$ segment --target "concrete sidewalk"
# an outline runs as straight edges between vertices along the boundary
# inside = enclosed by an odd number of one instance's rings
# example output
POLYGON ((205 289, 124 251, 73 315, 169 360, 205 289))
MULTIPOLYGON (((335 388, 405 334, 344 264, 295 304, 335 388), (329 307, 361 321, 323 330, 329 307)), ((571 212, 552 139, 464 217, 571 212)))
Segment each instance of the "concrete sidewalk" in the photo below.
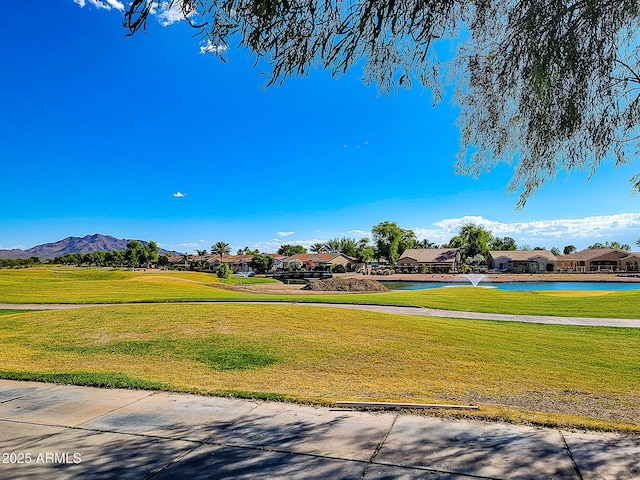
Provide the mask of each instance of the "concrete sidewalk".
POLYGON ((427 478, 433 480, 480 479, 640 479, 640 437, 611 434, 571 432, 495 423, 450 420, 393 413, 368 413, 267 402, 132 390, 104 389, 0 380, 0 479, 140 479, 201 478, 366 479, 427 478))

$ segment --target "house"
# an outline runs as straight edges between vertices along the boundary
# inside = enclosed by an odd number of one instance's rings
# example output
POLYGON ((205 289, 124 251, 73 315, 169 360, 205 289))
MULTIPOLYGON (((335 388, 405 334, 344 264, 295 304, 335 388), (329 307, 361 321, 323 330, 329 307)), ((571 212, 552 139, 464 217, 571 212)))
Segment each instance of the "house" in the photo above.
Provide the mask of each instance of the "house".
POLYGON ((169 268, 179 270, 187 270, 191 267, 191 262, 190 255, 176 255, 168 258, 169 268))
POLYGON ((458 272, 461 262, 461 254, 459 248, 445 248, 441 249, 408 249, 403 252, 397 262, 397 268, 402 273, 420 273, 424 272, 433 273, 453 273, 458 272))
POLYGON ((284 267, 291 262, 298 259, 303 265, 306 270, 330 270, 332 265, 340 265, 344 267, 345 271, 351 271, 355 268, 356 260, 341 253, 324 253, 310 254, 296 254, 282 259, 282 263, 284 267))
POLYGON ((632 272, 640 272, 640 252, 628 252, 623 250, 607 248, 601 249, 592 249, 559 256, 557 266, 562 269, 573 272, 623 271, 632 272))
MULTIPOLYGON (((214 272, 218 267, 222 263, 227 263, 231 269, 233 273, 254 271, 250 265, 254 255, 226 255, 222 257, 222 262, 219 255, 208 254, 203 256, 193 255, 182 255, 174 256, 169 258, 169 264, 170 268, 180 270, 188 270, 193 269, 203 271, 214 272)), ((274 258, 274 269, 281 267, 284 255, 270 254, 263 254, 274 258)))
POLYGON ((514 250, 512 251, 490 251, 488 258, 489 268, 497 271, 513 273, 537 273, 554 271, 558 260, 554 254, 546 250, 514 250))
POLYGON ((220 256, 221 255, 208 255, 206 258, 206 262, 210 271, 215 271, 221 263, 225 263, 229 265, 233 273, 244 272, 251 271, 250 263, 254 255, 228 255, 222 256, 222 262, 220 256))

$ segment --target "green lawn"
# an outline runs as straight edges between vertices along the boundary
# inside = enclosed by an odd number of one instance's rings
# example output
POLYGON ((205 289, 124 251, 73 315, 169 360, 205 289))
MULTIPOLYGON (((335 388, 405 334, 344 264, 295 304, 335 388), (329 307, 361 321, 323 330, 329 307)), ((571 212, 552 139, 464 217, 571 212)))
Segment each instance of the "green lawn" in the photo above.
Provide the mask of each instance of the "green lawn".
POLYGON ((33 268, 14 270, 0 270, 0 303, 111 303, 134 302, 212 300, 240 299, 241 294, 214 287, 222 284, 215 275, 190 272, 169 272, 155 273, 137 272, 115 269, 71 268, 33 268))
POLYGON ((127 305, 67 310, 11 313, 0 316, 0 377, 56 381, 90 385, 136 387, 330 404, 338 400, 367 400, 479 404, 480 412, 464 414, 478 417, 559 426, 640 431, 640 329, 579 327, 458 320, 286 305, 214 304, 164 304, 160 305, 127 305))
POLYGON ((0 270, 0 303, 104 303, 190 301, 202 300, 213 301, 271 300, 362 303, 422 306, 432 308, 496 313, 625 318, 640 319, 640 311, 637 307, 640 297, 640 291, 612 292, 557 292, 547 291, 529 292, 463 287, 369 294, 285 295, 256 294, 225 289, 225 284, 245 284, 273 281, 264 279, 245 279, 233 278, 222 282, 213 274, 186 272, 165 272, 153 273, 103 269, 73 268, 54 268, 50 267, 16 270, 0 270))

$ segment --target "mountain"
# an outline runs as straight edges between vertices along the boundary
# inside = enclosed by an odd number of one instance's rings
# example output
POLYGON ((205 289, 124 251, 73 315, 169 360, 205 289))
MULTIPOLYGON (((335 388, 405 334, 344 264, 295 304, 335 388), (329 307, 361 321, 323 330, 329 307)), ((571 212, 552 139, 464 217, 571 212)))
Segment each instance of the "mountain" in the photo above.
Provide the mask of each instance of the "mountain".
MULTIPOLYGON (((52 259, 70 253, 88 253, 100 250, 108 251, 117 250, 126 250, 127 243, 132 240, 126 239, 120 239, 107 235, 95 234, 82 237, 68 237, 59 241, 35 246, 26 250, 17 249, 5 250, 0 250, 0 258, 19 259, 33 257, 37 257, 41 260, 52 259)), ((161 249, 160 254, 166 253, 166 250, 161 249)), ((139 240, 144 244, 149 242, 139 240)), ((177 252, 171 252, 175 254, 180 254, 177 252)))

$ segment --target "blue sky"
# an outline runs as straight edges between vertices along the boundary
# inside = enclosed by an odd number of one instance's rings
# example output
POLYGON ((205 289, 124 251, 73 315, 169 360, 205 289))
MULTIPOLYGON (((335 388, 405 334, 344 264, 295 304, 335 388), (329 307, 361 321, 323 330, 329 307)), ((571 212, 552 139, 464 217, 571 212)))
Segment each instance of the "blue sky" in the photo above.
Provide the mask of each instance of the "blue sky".
POLYGON ((449 97, 433 108, 430 92, 419 87, 386 96, 361 82, 358 68, 335 80, 324 70, 263 90, 265 65, 256 66, 245 50, 229 49, 225 64, 213 56, 200 54, 200 45, 184 22, 162 26, 157 18, 149 22, 148 33, 126 38, 118 0, 103 0, 111 9, 96 7, 98 0, 53 0, 36 5, 19 1, 0 19, 0 149, 3 183, 0 193, 0 248, 26 248, 66 237, 101 233, 123 238, 154 239, 165 248, 188 252, 224 240, 235 249, 246 246, 272 252, 282 243, 310 244, 338 236, 360 237, 381 221, 390 220, 436 242, 445 243, 464 222, 483 224, 499 236, 512 236, 520 244, 550 248, 573 244, 581 249, 597 241, 615 240, 633 245, 640 235, 640 196, 630 196, 628 179, 637 171, 605 164, 588 184, 586 172, 565 173, 530 199, 524 211, 516 211, 517 196, 505 193, 513 168, 504 164, 477 179, 453 174, 458 147, 457 110, 449 97))

